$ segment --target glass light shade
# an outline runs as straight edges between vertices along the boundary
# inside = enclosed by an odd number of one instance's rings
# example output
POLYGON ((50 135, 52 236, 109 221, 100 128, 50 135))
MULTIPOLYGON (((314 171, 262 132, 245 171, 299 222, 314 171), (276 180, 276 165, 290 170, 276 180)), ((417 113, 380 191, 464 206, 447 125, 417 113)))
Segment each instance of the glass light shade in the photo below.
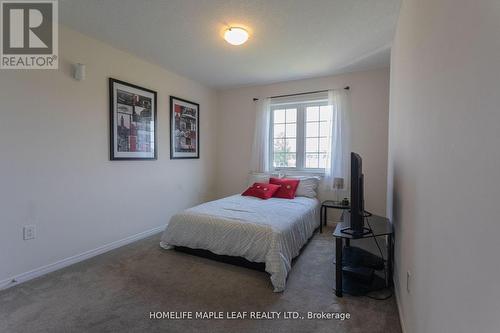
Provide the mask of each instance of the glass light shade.
POLYGON ((240 45, 244 43, 248 40, 248 33, 245 29, 236 27, 231 27, 226 30, 224 34, 224 39, 229 43, 233 45, 240 45))

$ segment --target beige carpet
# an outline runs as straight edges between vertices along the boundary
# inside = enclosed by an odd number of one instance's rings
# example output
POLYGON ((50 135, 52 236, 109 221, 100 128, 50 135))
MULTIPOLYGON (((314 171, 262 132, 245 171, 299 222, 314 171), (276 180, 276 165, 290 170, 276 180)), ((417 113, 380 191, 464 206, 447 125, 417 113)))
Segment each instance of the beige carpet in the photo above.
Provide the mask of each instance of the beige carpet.
POLYGON ((0 332, 340 332, 401 332, 394 296, 386 301, 378 301, 363 297, 350 297, 338 298, 333 294, 334 248, 330 227, 325 233, 315 235, 295 262, 288 279, 286 292, 274 294, 267 274, 182 253, 162 250, 159 246, 159 234, 12 288, 0 292, 0 332), (149 319, 150 311, 297 311, 305 316, 309 311, 350 312, 351 320, 183 320, 149 319))

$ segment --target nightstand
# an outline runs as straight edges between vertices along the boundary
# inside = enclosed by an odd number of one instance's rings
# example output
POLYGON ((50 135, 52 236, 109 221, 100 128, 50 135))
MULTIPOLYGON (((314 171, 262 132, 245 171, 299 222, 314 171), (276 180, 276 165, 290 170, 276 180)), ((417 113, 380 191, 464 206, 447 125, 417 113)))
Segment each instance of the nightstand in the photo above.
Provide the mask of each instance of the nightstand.
POLYGON ((350 209, 350 205, 343 205, 342 202, 338 202, 330 200, 327 200, 322 202, 320 213, 320 233, 322 233, 322 227, 327 225, 327 212, 328 208, 345 210, 349 210, 350 209))

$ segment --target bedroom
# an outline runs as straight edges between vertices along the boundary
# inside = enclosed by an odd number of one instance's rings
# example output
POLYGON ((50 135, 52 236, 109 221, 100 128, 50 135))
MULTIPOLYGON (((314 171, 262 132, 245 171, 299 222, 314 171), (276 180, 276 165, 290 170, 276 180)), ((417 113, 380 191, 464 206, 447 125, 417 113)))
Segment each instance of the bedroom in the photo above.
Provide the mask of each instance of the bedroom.
MULTIPOLYGON (((44 6, 19 16, 26 7, 12 7, 23 1, 2 2, 2 67, 0 71, 0 134, 2 186, 0 190, 0 328, 1 332, 156 331, 243 331, 448 332, 495 332, 500 296, 496 287, 498 242, 494 240, 498 210, 498 108, 500 8, 496 1, 403 0, 359 1, 216 1, 58 0, 47 16, 44 6), (335 230, 342 211, 329 208, 327 226, 320 225, 320 203, 350 197, 346 174, 344 189, 333 189, 332 162, 339 161, 332 115, 343 110, 349 117, 349 150, 362 156, 365 210, 389 219, 394 227, 394 286, 370 297, 335 294, 335 230), (224 210, 225 220, 248 222, 249 231, 240 224, 195 233, 184 219, 173 243, 187 233, 189 246, 194 239, 223 247, 226 257, 206 258, 210 253, 189 253, 161 248, 160 243, 168 222, 186 210, 226 197, 234 201, 214 208, 224 210), (240 195, 256 182, 268 184, 271 176, 281 180, 307 176, 315 182, 313 198, 295 194, 293 199, 273 198, 266 200, 240 195), (56 62, 37 63, 43 68, 9 68, 31 58, 8 49, 33 44, 50 48, 56 62), (274 282, 264 266, 272 238, 289 252, 279 250, 274 282), (229 28, 245 28, 249 39, 241 45, 232 45, 223 38, 229 28), (48 16, 52 22, 52 35, 37 30, 48 16), (267 163, 267 177, 255 182, 256 173, 267 163), (296 226, 289 236, 275 224, 296 226), (314 204, 299 214, 300 200, 314 204), (263 123, 257 115, 265 109, 269 115, 263 123)), ((377 244, 385 250, 387 237, 377 237, 379 245, 371 239, 353 240, 378 255, 377 244)))

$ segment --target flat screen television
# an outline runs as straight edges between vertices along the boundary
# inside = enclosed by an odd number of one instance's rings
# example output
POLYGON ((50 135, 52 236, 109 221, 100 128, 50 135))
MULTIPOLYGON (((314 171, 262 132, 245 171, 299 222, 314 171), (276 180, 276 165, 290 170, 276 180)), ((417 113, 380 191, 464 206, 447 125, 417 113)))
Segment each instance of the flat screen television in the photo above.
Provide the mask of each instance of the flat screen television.
POLYGON ((370 232, 370 230, 364 226, 365 211, 364 210, 364 177, 362 171, 362 160, 359 154, 351 152, 351 173, 350 184, 351 188, 350 199, 350 226, 342 230, 343 232, 351 235, 354 237, 360 237, 370 232))

